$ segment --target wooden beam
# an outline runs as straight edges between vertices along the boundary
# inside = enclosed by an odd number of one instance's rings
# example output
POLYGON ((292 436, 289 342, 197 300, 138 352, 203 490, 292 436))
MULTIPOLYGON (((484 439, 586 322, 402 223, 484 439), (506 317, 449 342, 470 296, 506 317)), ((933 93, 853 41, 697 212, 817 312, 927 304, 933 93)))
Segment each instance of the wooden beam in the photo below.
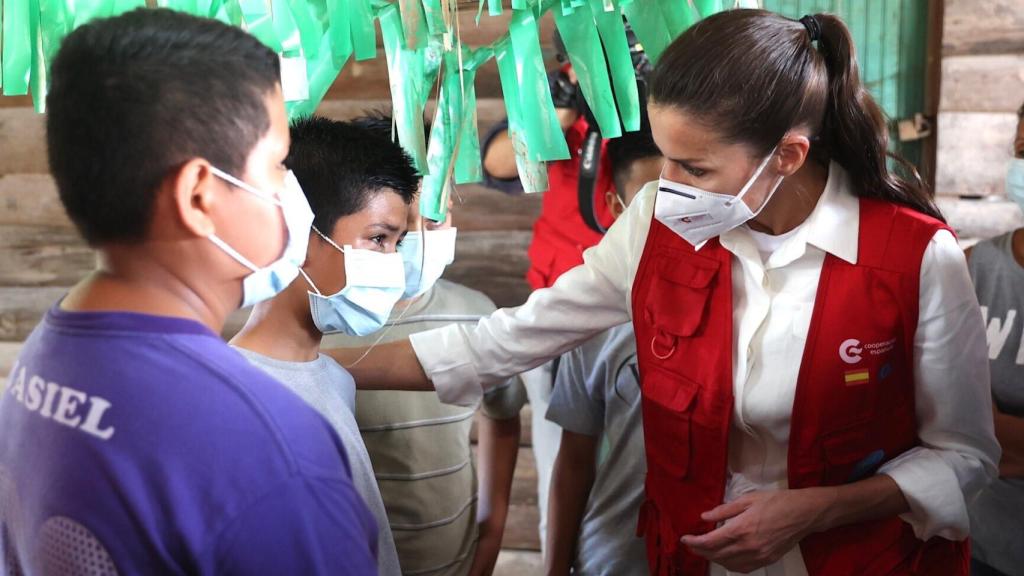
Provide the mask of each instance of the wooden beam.
POLYGON ((67 288, 59 287, 9 287, 3 289, 0 298, 0 341, 9 342, 20 342, 24 340, 39 322, 45 312, 66 294, 67 288))
POLYGON ((49 173, 45 137, 45 116, 36 113, 31 107, 0 107, 0 174, 19 173, 49 173))
POLYGON ((946 57, 942 62, 942 95, 940 111, 945 112, 973 112, 1016 113, 1024 102, 1024 54, 999 54, 997 55, 974 55, 946 57))
POLYGON ((954 196, 1003 196, 1005 176, 1011 157, 1012 142, 1017 124, 1017 116, 1011 113, 982 113, 949 112, 940 114, 938 122, 939 137, 937 167, 936 190, 939 195, 954 196))
POLYGON ((46 174, 0 174, 0 225, 33 226, 50 226, 71 228, 72 224, 66 215, 59 199, 53 178, 46 174))
POLYGON ((975 54, 1003 54, 1024 52, 1024 0, 988 0, 981 2, 974 0, 945 0, 943 51, 944 56, 975 54))
POLYGON ((522 304, 530 294, 530 288, 524 279, 529 264, 526 255, 526 250, 532 233, 523 231, 509 231, 461 233, 457 241, 455 262, 446 269, 444 277, 484 292, 500 307, 516 306, 522 304))
POLYGON ((93 251, 82 242, 76 231, 65 227, 35 226, 0 226, 0 286, 70 286, 95 268, 95 257, 93 251))
MULTIPOLYGON (((13 108, 0 108, 0 175, 23 174, 49 174, 49 169, 46 151, 45 118, 30 108, 13 108)), ((317 109, 318 113, 330 118, 345 120, 360 116, 375 110, 390 112, 391 104, 389 88, 386 83, 365 92, 366 99, 325 99, 317 109)), ((477 102, 478 129, 482 139, 490 127, 505 117, 504 103, 499 92, 496 97, 480 96, 477 102)), ((431 100, 427 106, 427 118, 432 118, 435 101, 431 100)), ((352 80, 351 84, 358 85, 358 81, 352 80)))

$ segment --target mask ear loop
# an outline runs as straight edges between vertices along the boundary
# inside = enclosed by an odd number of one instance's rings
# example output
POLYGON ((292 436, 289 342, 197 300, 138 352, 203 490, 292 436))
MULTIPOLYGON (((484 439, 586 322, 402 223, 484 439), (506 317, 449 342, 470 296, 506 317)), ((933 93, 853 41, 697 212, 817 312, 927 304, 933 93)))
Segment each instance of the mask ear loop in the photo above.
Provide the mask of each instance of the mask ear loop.
MULTIPOLYGON (((741 200, 753 185, 763 172, 769 162, 774 157, 778 144, 771 151, 767 157, 763 160, 754 174, 747 182, 737 195, 731 200, 725 203, 728 207, 737 201, 741 201, 741 200)), ((761 209, 767 204, 767 198, 764 204, 762 204, 761 209)), ((772 195, 774 192, 773 188, 772 195)))

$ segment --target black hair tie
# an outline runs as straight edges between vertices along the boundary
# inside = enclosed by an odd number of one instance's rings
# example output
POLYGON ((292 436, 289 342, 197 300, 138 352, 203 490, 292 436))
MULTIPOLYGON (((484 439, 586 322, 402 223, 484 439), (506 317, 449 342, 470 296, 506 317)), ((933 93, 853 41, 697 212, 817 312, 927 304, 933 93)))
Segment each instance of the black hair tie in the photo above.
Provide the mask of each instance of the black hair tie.
POLYGON ((809 35, 811 42, 819 41, 821 38, 821 27, 819 22, 815 16, 811 15, 804 15, 799 21, 806 29, 809 35))

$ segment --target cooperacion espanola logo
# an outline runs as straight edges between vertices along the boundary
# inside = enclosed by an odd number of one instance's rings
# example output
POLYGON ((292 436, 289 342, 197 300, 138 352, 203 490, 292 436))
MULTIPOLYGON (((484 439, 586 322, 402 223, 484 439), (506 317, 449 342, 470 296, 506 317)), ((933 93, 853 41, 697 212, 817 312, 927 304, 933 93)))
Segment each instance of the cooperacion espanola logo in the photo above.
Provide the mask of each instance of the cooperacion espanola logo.
POLYGON ((855 339, 847 339, 840 344, 839 351, 839 356, 846 364, 855 364, 861 361, 863 349, 859 340, 855 339))

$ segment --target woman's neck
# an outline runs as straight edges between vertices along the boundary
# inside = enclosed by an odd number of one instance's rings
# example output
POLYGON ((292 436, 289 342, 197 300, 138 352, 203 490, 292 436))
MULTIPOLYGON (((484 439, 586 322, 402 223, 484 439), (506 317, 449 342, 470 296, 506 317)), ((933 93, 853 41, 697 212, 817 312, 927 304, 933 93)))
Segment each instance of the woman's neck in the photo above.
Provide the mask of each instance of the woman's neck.
POLYGON ((791 231, 803 223, 813 211, 824 191, 829 175, 827 166, 808 160, 800 170, 785 179, 768 204, 748 225, 752 230, 773 235, 779 235, 791 231))

